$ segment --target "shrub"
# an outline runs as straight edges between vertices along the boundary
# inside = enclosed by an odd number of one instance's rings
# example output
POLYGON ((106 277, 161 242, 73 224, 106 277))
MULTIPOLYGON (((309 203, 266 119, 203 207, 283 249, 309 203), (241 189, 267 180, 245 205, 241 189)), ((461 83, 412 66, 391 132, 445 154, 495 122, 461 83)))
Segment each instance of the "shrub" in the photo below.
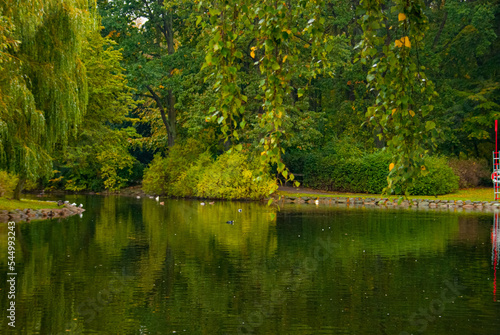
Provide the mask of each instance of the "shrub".
POLYGON ((149 166, 145 169, 142 187, 146 193, 157 194, 166 194, 166 190, 169 180, 168 166, 167 162, 167 158, 162 157, 161 154, 156 154, 149 166))
POLYGON ((205 152, 199 155, 197 160, 186 170, 182 171, 177 181, 173 183, 171 195, 181 197, 192 197, 197 195, 197 188, 201 178, 209 166, 214 163, 209 152, 205 152))
POLYGON ((419 177, 409 191, 412 195, 439 195, 451 193, 458 190, 459 177, 454 174, 452 169, 448 166, 446 158, 442 157, 441 158, 435 157, 427 157, 425 165, 429 172, 427 175, 419 177))
POLYGON ((218 157, 214 163, 207 167, 199 181, 197 188, 197 195, 201 197, 211 198, 234 199, 260 199, 268 195, 271 190, 275 187, 275 181, 268 175, 258 175, 258 162, 252 162, 245 154, 238 152, 226 152, 218 157))
POLYGON ((459 178, 459 188, 467 188, 476 187, 482 185, 491 185, 490 173, 486 159, 449 159, 448 165, 452 168, 454 172, 459 178))
POLYGON ((388 167, 390 160, 390 156, 385 153, 381 152, 345 159, 336 155, 323 156, 317 152, 308 155, 305 159, 304 170, 304 184, 310 187, 334 191, 380 193, 387 184, 388 167))
POLYGON ((0 197, 10 198, 13 196, 14 190, 16 186, 18 181, 18 177, 14 175, 10 174, 5 171, 0 171, 0 197))
POLYGON ((179 143, 170 148, 167 157, 162 157, 159 153, 155 156, 149 167, 145 169, 143 183, 143 190, 148 193, 156 194, 160 194, 172 196, 186 196, 180 191, 178 186, 182 179, 186 178, 186 173, 199 157, 205 150, 204 144, 194 139, 190 139, 183 143, 179 143))
MULTIPOLYGON (((381 151, 369 154, 349 156, 345 154, 340 155, 334 154, 325 155, 317 151, 305 155, 301 158, 303 162, 303 170, 295 173, 304 173, 304 186, 331 191, 352 192, 379 194, 387 186, 388 166, 392 160, 389 154, 381 151)), ((446 159, 442 158, 428 157, 427 162, 428 174, 417 179, 409 192, 415 195, 434 195, 450 193, 458 189, 458 178, 454 175, 453 171, 446 163, 446 159)), ((299 162, 299 157, 293 159, 299 162)))

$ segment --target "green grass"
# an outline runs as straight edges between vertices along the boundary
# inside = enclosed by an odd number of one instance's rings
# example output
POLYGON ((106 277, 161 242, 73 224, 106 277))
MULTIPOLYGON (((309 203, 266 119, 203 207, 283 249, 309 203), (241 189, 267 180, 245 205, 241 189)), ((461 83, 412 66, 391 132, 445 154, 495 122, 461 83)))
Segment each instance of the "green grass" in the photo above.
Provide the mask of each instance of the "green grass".
MULTIPOLYGON (((488 201, 493 201, 494 197, 493 188, 473 188, 469 189, 463 189, 451 194, 435 196, 410 196, 409 199, 432 199, 455 200, 488 201)), ((353 193, 343 193, 327 192, 319 194, 315 193, 308 193, 307 190, 300 190, 295 192, 281 191, 276 192, 280 195, 291 196, 301 196, 324 197, 351 197, 372 198, 383 197, 379 194, 353 193)), ((398 196, 390 196, 389 199, 398 199, 398 196)))
POLYGON ((13 200, 4 198, 0 198, 0 210, 7 210, 24 209, 28 208, 33 209, 43 209, 58 208, 56 202, 42 201, 24 199, 20 200, 13 200))

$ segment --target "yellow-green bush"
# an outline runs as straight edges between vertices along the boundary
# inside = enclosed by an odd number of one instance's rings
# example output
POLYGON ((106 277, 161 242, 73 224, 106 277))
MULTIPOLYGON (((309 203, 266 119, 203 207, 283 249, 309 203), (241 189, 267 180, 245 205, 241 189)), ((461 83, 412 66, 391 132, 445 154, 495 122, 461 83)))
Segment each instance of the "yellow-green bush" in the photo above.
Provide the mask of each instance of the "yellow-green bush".
POLYGON ((199 155, 196 161, 187 169, 181 172, 178 179, 173 183, 171 190, 172 190, 171 195, 181 197, 192 197, 197 196, 197 190, 198 184, 203 175, 208 167, 210 167, 213 161, 208 151, 199 155))
POLYGON ((275 185, 275 181, 267 174, 259 175, 259 169, 258 162, 251 162, 248 157, 242 153, 236 152, 226 152, 217 158, 217 160, 206 169, 197 186, 197 195, 200 197, 211 198, 234 199, 261 199, 268 195, 275 185))
POLYGON ((204 147, 192 141, 187 145, 177 145, 172 148, 168 156, 164 158, 157 155, 146 171, 143 182, 143 190, 148 193, 159 194, 181 197, 195 197, 225 199, 260 199, 268 195, 275 185, 275 181, 267 174, 260 175, 258 162, 252 162, 247 155, 237 152, 227 152, 221 155, 214 161, 209 152, 199 152, 204 147))
POLYGON ((182 180, 186 178, 186 174, 192 165, 197 161, 199 156, 205 151, 204 145, 200 142, 194 139, 190 139, 183 143, 179 143, 170 148, 167 156, 163 157, 158 153, 144 173, 143 184, 143 190, 148 193, 155 194, 159 194, 171 196, 189 196, 183 186, 179 186, 182 180))
POLYGON ((10 174, 5 171, 0 171, 0 197, 11 198, 13 195, 13 193, 18 181, 18 177, 14 175, 10 174))

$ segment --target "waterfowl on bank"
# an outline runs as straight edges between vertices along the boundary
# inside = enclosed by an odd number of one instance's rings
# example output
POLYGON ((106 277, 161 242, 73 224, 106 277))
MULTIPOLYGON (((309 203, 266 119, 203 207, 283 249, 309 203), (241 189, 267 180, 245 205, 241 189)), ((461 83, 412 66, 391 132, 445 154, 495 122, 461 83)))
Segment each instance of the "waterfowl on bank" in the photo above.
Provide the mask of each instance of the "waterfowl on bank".
POLYGON ((234 224, 234 220, 230 220, 230 221, 225 222, 228 224, 234 224))
POLYGON ((202 206, 205 206, 205 203, 203 202, 199 204, 202 206))
POLYGON ((237 211, 241 213, 242 211, 242 209, 237 209, 239 210, 237 211))
POLYGON ((209 202, 209 205, 212 205, 216 202, 209 202))
POLYGON ((157 201, 159 201, 159 196, 158 196, 154 199, 157 201))
POLYGON ((163 205, 164 205, 164 202, 161 202, 158 204, 163 205))
POLYGON ((64 205, 64 202, 62 200, 58 200, 57 203, 58 206, 60 206, 64 205))

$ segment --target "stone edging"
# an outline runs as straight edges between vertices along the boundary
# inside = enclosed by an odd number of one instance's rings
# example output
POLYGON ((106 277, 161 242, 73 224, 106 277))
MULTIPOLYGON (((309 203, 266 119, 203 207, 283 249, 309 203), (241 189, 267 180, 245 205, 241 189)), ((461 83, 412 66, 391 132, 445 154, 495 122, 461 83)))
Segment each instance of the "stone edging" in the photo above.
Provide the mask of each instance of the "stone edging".
POLYGON ((407 208, 412 207, 429 209, 440 208, 444 209, 447 208, 454 208, 476 210, 500 210, 500 201, 483 201, 457 200, 425 199, 417 199, 403 200, 398 204, 398 200, 383 198, 340 197, 332 197, 296 196, 288 195, 281 198, 281 200, 276 199, 278 203, 288 203, 327 204, 356 205, 371 207, 376 207, 407 208))
POLYGON ((63 218, 82 213, 86 210, 85 209, 69 204, 64 204, 64 207, 60 208, 46 209, 41 209, 37 210, 29 209, 4 210, 0 210, 0 222, 7 222, 12 221, 17 222, 24 221, 28 222, 31 220, 38 220, 56 218, 63 218))

